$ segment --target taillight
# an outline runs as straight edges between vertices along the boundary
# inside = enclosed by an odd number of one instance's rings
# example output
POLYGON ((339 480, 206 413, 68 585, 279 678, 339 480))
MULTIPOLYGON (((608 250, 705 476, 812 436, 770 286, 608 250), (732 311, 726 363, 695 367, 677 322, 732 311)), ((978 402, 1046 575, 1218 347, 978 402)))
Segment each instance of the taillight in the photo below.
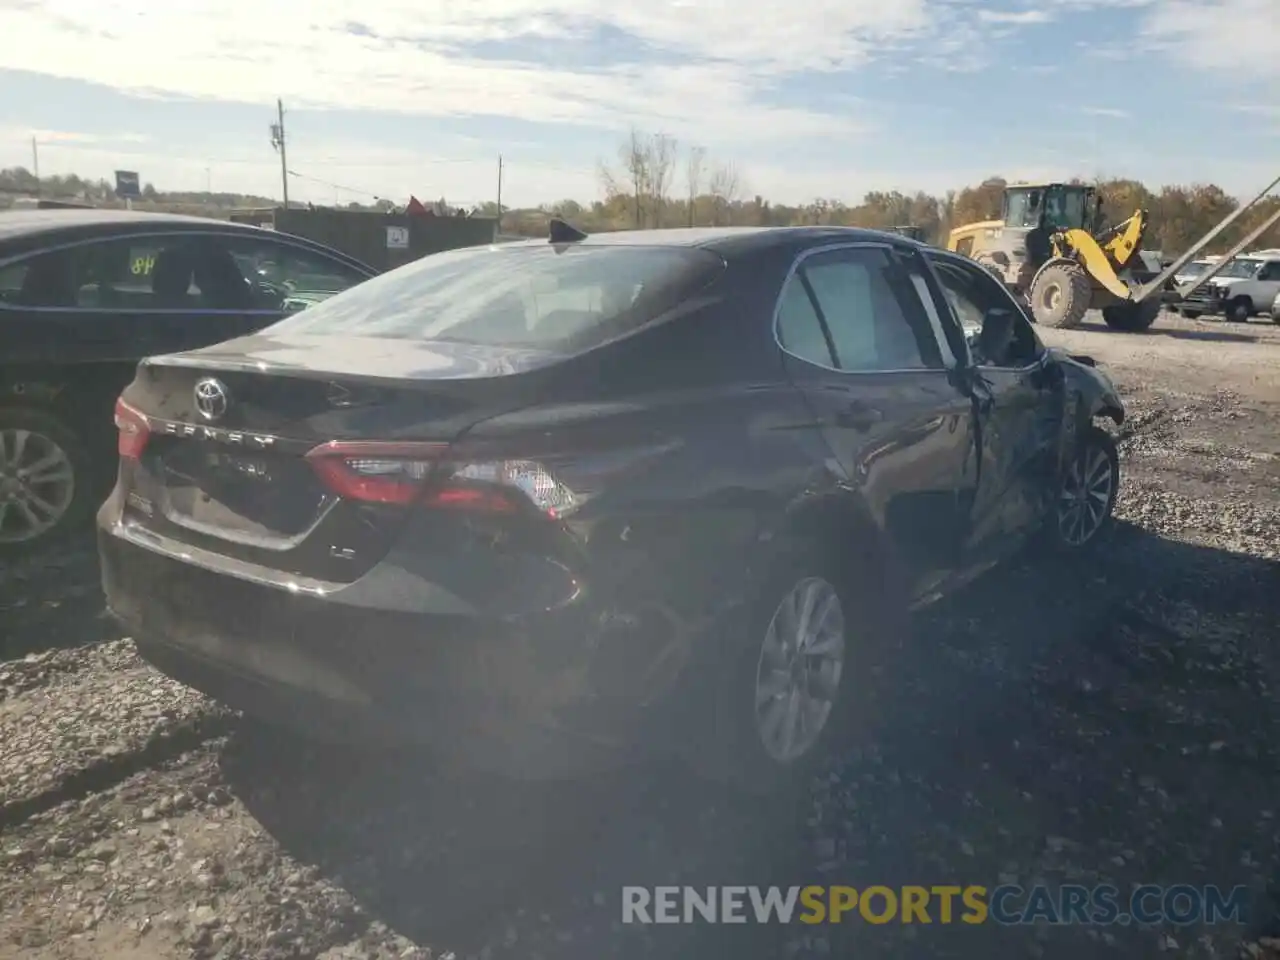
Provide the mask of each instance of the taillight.
POLYGON ((581 501, 580 497, 562 483, 541 463, 525 460, 501 460, 480 462, 443 464, 439 477, 434 479, 423 501, 428 505, 442 508, 499 509, 516 509, 522 499, 550 517, 563 517, 578 507, 581 501))
POLYGON ((372 503, 409 504, 421 496, 423 484, 444 445, 433 443, 410 443, 346 442, 337 441, 325 444, 310 451, 306 457, 321 480, 329 490, 343 498, 372 503))
POLYGON ((114 421, 118 431, 118 455, 124 459, 137 460, 141 458, 149 439, 150 433, 149 424, 146 417, 119 397, 115 404, 114 421))
POLYGON ((367 503, 402 504, 419 503, 430 508, 509 513, 531 506, 550 517, 563 517, 579 505, 582 499, 558 480, 543 464, 526 460, 481 461, 460 463, 444 458, 447 445, 432 443, 334 442, 317 447, 306 456, 327 489, 344 498, 367 503))

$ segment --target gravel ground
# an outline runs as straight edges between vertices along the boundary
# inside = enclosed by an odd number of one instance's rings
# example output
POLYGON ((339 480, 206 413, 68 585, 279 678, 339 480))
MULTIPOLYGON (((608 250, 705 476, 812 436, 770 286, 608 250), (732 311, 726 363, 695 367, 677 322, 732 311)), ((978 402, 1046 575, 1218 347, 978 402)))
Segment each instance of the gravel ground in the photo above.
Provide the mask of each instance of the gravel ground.
POLYGON ((1099 325, 1046 338, 1096 356, 1119 379, 1132 415, 1121 434, 1125 481, 1115 538, 1090 569, 1045 565, 1003 569, 921 618, 917 646, 928 653, 909 674, 875 751, 847 758, 816 782, 805 804, 782 815, 657 767, 620 773, 585 784, 527 787, 432 772, 410 758, 376 758, 279 742, 148 669, 101 614, 93 557, 82 549, 0 571, 0 958, 367 958, 892 956, 897 957, 1280 957, 1280 869, 1280 703, 1280 588, 1280 327, 1186 322, 1164 316, 1148 336, 1113 335, 1099 325), (871 926, 621 927, 619 899, 622 884, 793 884, 835 884, 1164 883, 1247 885, 1252 893, 1250 924, 1170 928, 871 926))

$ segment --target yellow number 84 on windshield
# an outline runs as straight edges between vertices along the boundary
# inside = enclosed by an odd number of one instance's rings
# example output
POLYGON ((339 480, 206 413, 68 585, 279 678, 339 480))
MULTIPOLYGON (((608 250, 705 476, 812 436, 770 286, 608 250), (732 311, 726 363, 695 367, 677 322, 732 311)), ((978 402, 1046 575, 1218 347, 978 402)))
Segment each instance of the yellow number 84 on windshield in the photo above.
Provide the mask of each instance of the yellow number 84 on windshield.
POLYGON ((153 254, 149 256, 141 256, 134 258, 131 268, 132 274, 137 276, 148 275, 152 270, 155 258, 153 254))

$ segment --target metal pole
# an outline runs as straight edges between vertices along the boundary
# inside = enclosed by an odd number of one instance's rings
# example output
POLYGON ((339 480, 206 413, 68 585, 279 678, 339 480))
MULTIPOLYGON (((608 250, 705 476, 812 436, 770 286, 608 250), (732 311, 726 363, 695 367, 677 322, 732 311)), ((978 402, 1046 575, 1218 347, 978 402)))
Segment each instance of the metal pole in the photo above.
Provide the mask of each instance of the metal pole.
POLYGON ((278 107, 279 143, 281 163, 283 206, 287 210, 289 206, 288 189, 288 170, 286 148, 286 141, 282 100, 278 99, 277 103, 278 107))
POLYGON ((1179 298, 1183 298, 1212 279, 1223 269, 1227 266, 1242 252, 1276 224, 1280 222, 1280 208, 1275 213, 1242 239, 1223 255, 1221 260, 1203 275, 1203 279, 1199 276, 1188 284, 1177 291, 1179 298))
POLYGON ((498 154, 497 181, 497 197, 496 201, 497 211, 497 229, 501 232, 502 208, 502 197, 503 175, 504 167, 502 154, 498 154))
MULTIPOLYGON (((1159 290, 1187 264, 1193 260, 1220 234, 1246 212, 1264 199, 1280 182, 1279 176, 1248 203, 1238 207, 1177 258, 1156 277, 1133 293, 1133 301, 1140 302, 1159 290)), ((1211 279, 1226 266, 1227 260, 1222 260, 1197 280, 1197 287, 1211 279)))
POLYGON ((33 165, 33 173, 36 183, 36 195, 38 199, 41 192, 41 186, 39 168, 38 147, 38 143, 35 137, 32 137, 31 143, 32 147, 33 165))

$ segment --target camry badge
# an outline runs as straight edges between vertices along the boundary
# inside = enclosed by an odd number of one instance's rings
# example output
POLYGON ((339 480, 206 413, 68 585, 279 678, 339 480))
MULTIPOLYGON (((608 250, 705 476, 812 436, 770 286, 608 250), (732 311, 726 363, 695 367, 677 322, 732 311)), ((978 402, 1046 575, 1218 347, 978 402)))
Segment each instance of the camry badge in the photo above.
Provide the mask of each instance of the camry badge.
POLYGON ((224 416, 227 411, 229 400, 227 388, 222 382, 214 378, 203 378, 196 383, 194 389, 194 399, 197 410, 203 418, 210 421, 217 420, 224 416))

